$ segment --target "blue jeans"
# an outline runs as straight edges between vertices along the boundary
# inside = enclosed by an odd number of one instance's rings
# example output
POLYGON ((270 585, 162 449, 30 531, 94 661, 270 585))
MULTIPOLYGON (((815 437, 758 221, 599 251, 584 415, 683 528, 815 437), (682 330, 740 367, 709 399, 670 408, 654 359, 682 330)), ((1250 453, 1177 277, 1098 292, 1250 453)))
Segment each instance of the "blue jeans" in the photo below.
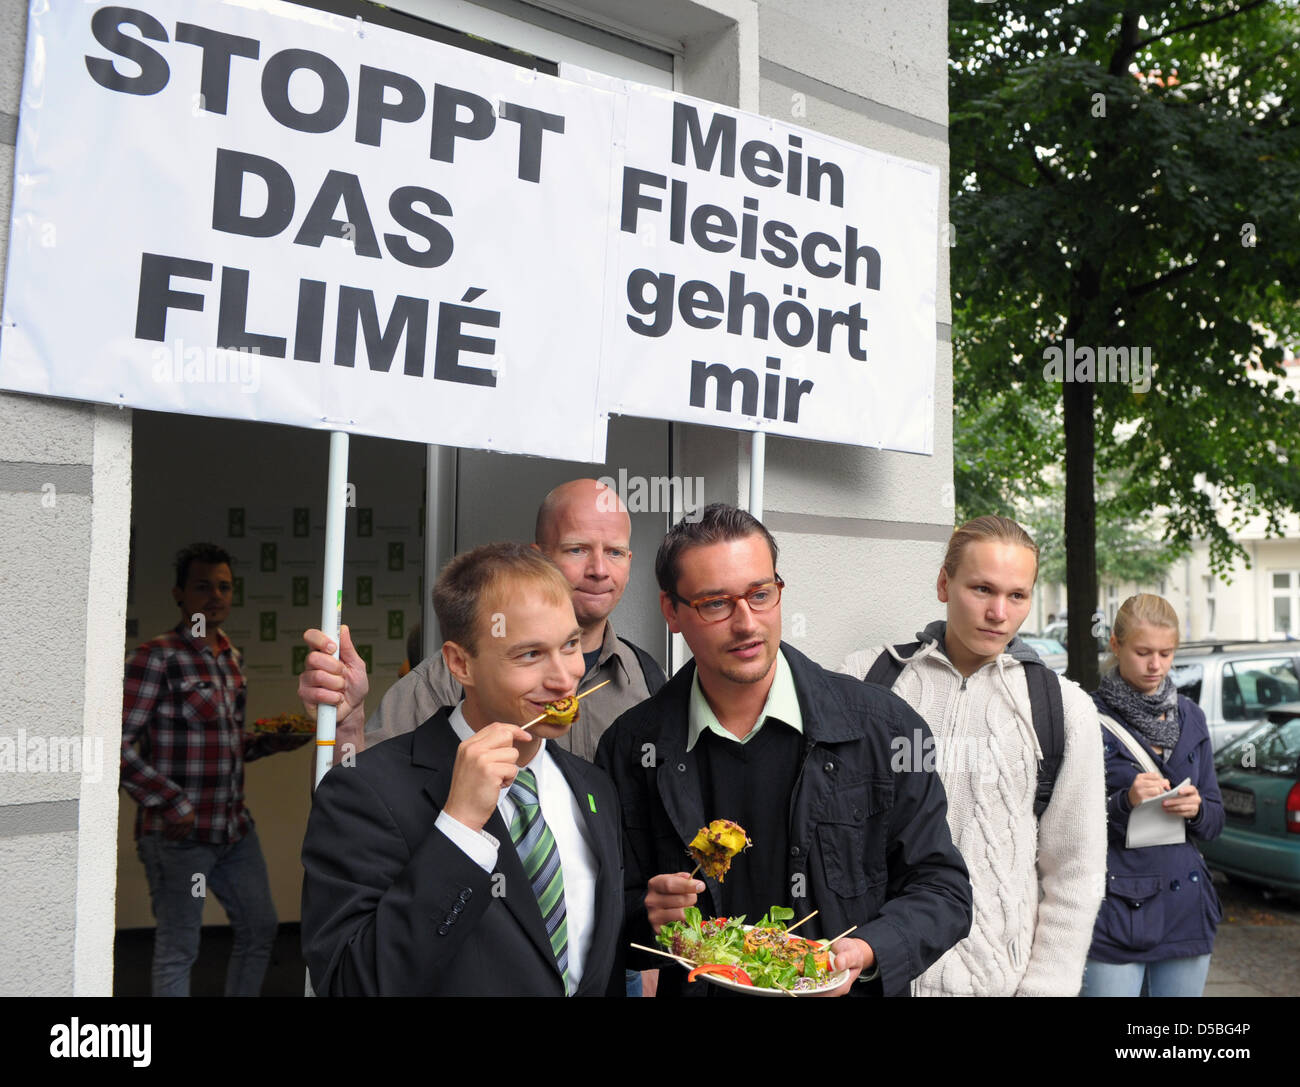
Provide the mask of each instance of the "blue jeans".
POLYGON ((1176 959, 1152 963, 1111 964, 1088 959, 1084 975, 1081 997, 1201 997, 1203 993, 1210 963, 1210 954, 1176 959))
POLYGON ((234 844, 215 845, 187 839, 172 842, 157 834, 142 836, 136 845, 149 882, 152 905, 157 924, 152 969, 153 996, 189 996, 190 970, 198 954, 205 893, 210 888, 229 916, 235 937, 226 978, 225 996, 259 996, 278 925, 266 867, 255 830, 234 844))

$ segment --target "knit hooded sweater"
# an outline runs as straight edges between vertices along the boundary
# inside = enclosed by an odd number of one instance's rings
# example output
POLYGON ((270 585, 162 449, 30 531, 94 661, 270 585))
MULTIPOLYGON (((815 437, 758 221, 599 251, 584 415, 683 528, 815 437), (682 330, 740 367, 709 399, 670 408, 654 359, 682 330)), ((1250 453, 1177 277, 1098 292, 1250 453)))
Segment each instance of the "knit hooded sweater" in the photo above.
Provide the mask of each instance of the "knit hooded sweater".
MULTIPOLYGON (((926 720, 936 740, 933 750, 916 753, 896 742, 895 769, 936 767, 946 788, 951 836, 969 867, 975 910, 970 934, 912 983, 913 995, 1077 996, 1105 885, 1107 830, 1101 731, 1093 702, 1076 684, 1062 677, 1060 683, 1065 719, 1065 749, 1050 803, 1039 820, 1032 811, 1041 748, 1033 728, 1024 661, 1035 655, 1018 637, 995 659, 964 679, 944 653, 945 622, 937 621, 918 636, 923 646, 907 662, 892 689, 926 720)), ((850 653, 841 671, 863 678, 882 650, 902 660, 891 646, 850 653)))

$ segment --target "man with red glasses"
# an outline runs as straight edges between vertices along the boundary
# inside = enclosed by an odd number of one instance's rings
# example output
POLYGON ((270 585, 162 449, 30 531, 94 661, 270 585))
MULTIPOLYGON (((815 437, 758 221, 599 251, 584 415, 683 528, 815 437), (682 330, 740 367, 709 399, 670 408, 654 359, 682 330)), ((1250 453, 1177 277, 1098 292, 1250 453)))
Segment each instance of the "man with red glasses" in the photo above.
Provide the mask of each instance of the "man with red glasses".
MULTIPOLYGON (((668 532, 655 561, 662 611, 671 631, 683 635, 694 657, 658 694, 622 715, 601 740, 596 762, 612 775, 621 795, 625 837, 625 904, 629 940, 650 945, 653 933, 696 903, 705 915, 758 918, 772 906, 793 906, 798 916, 820 911, 800 932, 826 938, 858 926, 833 946, 836 968, 850 971, 838 993, 906 994, 909 982, 969 931, 972 897, 966 868, 948 833, 943 785, 934 770, 892 768, 897 742, 924 745, 929 729, 915 711, 891 693, 825 670, 780 640, 782 582, 776 572, 777 545, 763 524, 744 511, 715 503, 695 522, 681 521, 668 532), (721 817, 745 826, 754 846, 735 860, 723 883, 683 872, 687 846, 702 826, 721 817)), ((670 966, 661 970, 660 995, 685 993, 684 971, 670 966)))

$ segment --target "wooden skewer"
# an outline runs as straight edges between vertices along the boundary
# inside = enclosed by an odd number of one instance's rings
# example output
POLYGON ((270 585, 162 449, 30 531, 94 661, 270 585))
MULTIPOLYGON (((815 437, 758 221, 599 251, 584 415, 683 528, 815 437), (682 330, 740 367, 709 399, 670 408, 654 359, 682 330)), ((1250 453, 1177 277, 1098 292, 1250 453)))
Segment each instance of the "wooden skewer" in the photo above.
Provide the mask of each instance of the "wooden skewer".
POLYGON ((631 943, 630 946, 636 949, 649 952, 671 958, 683 966, 693 966, 698 965, 692 960, 658 949, 635 943, 631 943))
MULTIPOLYGON (((608 679, 576 695, 575 701, 579 701, 583 698, 611 682, 613 679, 608 679)), ((522 726, 525 730, 542 721, 549 715, 544 712, 522 726)))
POLYGON ((788 933, 793 931, 819 913, 819 910, 815 910, 793 925, 789 926, 786 931, 788 933))
POLYGON ((857 929, 860 925, 855 925, 836 936, 825 942, 828 947, 834 943, 848 935, 857 929))
POLYGON ((689 878, 693 878, 699 871, 703 864, 697 864, 690 874, 689 878))

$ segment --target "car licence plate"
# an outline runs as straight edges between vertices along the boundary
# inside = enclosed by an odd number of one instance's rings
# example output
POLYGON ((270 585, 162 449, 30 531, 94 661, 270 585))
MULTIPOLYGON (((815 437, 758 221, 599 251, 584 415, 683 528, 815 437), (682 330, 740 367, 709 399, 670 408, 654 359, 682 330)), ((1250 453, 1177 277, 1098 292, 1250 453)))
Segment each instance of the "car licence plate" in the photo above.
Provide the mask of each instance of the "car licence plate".
POLYGON ((1224 809, 1227 813, 1242 816, 1253 816, 1256 810, 1255 797, 1253 793, 1245 790, 1222 787, 1221 792, 1221 797, 1224 809))

